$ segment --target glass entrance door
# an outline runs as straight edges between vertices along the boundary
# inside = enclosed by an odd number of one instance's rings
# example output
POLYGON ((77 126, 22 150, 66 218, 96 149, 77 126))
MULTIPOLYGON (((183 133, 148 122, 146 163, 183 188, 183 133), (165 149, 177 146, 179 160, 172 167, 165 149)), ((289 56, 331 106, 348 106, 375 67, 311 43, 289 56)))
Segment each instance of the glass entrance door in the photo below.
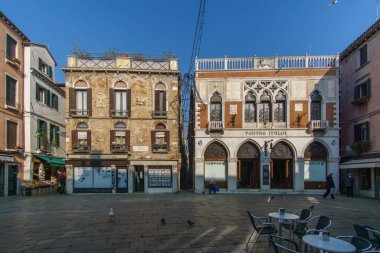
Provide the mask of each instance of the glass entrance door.
POLYGON ((135 166, 135 191, 138 192, 144 192, 144 166, 135 166))
POLYGON ((128 180, 127 169, 125 168, 118 168, 117 171, 117 192, 120 193, 124 193, 128 192, 128 180))
POLYGON ((18 166, 16 165, 9 165, 8 168, 8 196, 15 195, 17 194, 17 180, 18 166))

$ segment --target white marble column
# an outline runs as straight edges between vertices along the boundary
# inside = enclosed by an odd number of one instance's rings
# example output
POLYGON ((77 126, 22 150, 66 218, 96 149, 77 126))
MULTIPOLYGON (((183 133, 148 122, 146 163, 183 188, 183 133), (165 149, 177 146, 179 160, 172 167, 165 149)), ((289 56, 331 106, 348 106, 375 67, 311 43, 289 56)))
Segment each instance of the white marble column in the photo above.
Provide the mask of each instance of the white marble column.
POLYGON ((270 161, 271 159, 266 157, 262 157, 265 156, 262 154, 262 156, 260 159, 260 188, 262 192, 266 192, 270 190, 270 161), (266 182, 264 182, 264 177, 267 178, 266 182), (267 175, 264 175, 264 173, 267 173, 267 175), (263 169, 266 168, 265 170, 263 169))
POLYGON ((304 158, 295 158, 294 167, 294 190, 298 192, 303 192, 304 190, 304 158))
POLYGON ((229 158, 228 161, 228 171, 227 175, 228 175, 227 181, 228 187, 228 192, 236 192, 237 190, 237 159, 235 158, 229 158))

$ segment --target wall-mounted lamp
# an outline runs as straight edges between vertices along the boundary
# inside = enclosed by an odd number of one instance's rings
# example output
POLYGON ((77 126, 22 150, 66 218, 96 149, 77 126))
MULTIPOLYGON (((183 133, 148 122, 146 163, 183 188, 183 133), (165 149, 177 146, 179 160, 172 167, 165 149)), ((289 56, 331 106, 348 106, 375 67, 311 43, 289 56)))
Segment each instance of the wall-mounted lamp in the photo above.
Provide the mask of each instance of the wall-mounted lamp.
POLYGON ((264 150, 264 154, 266 158, 268 155, 268 147, 271 151, 273 149, 272 145, 273 139, 272 139, 268 141, 266 140, 265 139, 264 144, 261 148, 264 150))

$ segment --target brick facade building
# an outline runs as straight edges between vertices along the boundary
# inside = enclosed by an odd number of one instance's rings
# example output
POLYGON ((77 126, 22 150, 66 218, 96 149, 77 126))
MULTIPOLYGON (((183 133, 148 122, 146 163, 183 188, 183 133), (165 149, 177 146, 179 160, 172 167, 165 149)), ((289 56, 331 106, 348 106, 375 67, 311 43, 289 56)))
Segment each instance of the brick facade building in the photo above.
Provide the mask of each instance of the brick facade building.
POLYGON ((305 56, 295 57, 198 59, 196 61, 196 84, 193 93, 190 133, 191 139, 190 145, 192 164, 190 168, 193 175, 195 192, 202 192, 207 188, 211 180, 215 181, 225 192, 254 192, 258 191, 283 192, 321 192, 324 188, 327 173, 333 172, 335 180, 338 183, 339 150, 338 83, 339 67, 338 56, 322 56, 318 57, 305 56))
POLYGON ((68 192, 176 192, 179 188, 180 162, 179 142, 180 98, 181 85, 177 59, 137 59, 122 55, 118 57, 68 57, 68 67, 63 68, 66 74, 66 86, 67 90, 66 109, 67 126, 66 150, 68 158, 66 164, 68 192))

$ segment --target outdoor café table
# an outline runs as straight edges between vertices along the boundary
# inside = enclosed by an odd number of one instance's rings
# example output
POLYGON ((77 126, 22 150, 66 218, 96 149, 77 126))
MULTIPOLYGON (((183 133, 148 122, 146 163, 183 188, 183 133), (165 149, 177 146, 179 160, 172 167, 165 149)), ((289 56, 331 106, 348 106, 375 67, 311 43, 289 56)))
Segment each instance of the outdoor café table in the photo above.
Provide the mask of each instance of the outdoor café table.
POLYGON ((278 220, 279 224, 279 236, 282 236, 282 228, 281 223, 286 220, 291 220, 293 222, 299 219, 299 216, 294 214, 289 213, 285 213, 281 214, 278 212, 273 212, 268 214, 269 216, 270 217, 278 220))
POLYGON ((302 239, 305 243, 314 248, 318 249, 322 252, 332 252, 347 253, 356 252, 356 250, 355 246, 343 240, 338 239, 333 237, 329 237, 329 240, 322 240, 319 235, 306 235, 302 237, 302 239))

